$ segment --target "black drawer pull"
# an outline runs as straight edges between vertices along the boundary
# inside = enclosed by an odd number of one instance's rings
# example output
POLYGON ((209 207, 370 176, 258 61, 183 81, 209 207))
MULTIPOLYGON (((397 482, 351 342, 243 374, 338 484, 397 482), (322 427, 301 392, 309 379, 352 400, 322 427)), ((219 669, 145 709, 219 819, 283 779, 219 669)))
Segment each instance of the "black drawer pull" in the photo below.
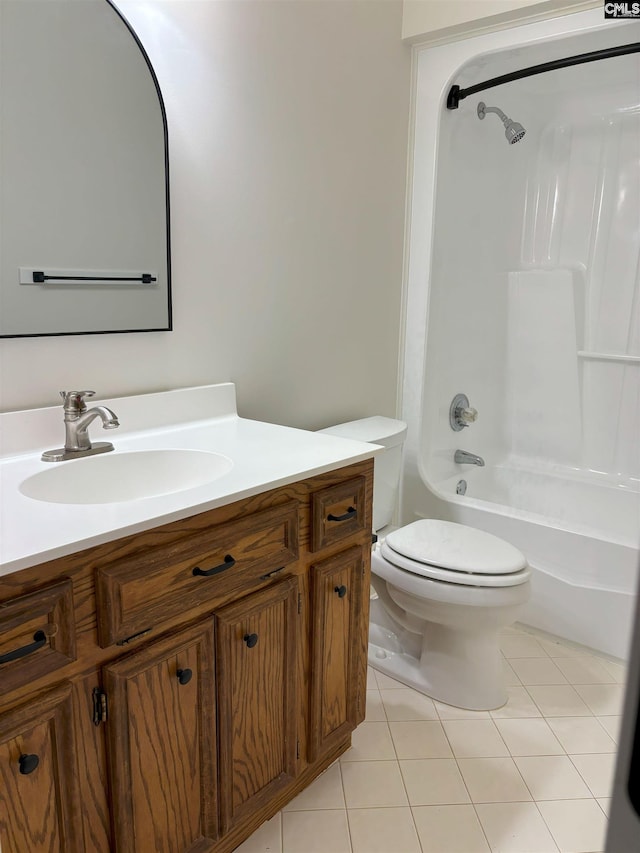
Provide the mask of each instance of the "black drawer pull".
POLYGON ((326 517, 328 521, 340 522, 348 520, 355 517, 357 514, 357 509, 351 505, 343 515, 337 516, 330 514, 326 517))
POLYGON ((183 669, 179 669, 176 671, 176 675, 180 684, 185 685, 189 683, 192 677, 192 670, 188 668, 183 669))
POLYGON ((334 592, 339 596, 337 597, 342 598, 346 595, 347 591, 347 587, 345 585, 341 585, 334 588, 334 592))
POLYGON ((35 754, 22 754, 19 758, 19 772, 23 775, 28 775, 34 771, 39 765, 39 757, 35 754))
POLYGON ((223 563, 208 570, 203 570, 196 566, 191 573, 195 576, 211 577, 233 567, 237 561, 230 555, 225 555, 223 563))
POLYGON ((253 648, 257 644, 258 640, 258 635, 254 633, 250 634, 246 634, 243 639, 246 644, 248 648, 253 648))
POLYGON ((2 664, 22 658, 34 652, 46 644, 47 638, 43 630, 37 630, 33 636, 34 642, 17 649, 4 655, 0 656, 0 664, 2 664))

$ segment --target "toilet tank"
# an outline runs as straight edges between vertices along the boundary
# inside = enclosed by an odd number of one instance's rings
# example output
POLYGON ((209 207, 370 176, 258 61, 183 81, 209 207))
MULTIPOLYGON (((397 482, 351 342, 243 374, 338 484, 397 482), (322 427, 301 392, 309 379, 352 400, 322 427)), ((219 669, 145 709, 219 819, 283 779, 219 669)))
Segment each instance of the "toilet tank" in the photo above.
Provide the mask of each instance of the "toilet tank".
POLYGON ((337 425, 318 431, 340 437, 382 445, 386 449, 375 457, 374 470, 373 527, 377 531, 391 523, 397 499, 402 460, 402 448, 408 427, 402 421, 380 416, 374 416, 337 425))

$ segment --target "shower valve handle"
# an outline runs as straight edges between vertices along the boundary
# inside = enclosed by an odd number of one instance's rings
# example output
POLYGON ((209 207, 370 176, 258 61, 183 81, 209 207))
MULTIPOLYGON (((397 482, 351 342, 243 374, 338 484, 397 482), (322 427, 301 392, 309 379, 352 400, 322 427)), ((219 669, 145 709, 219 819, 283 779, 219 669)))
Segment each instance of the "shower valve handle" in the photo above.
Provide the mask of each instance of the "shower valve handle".
POLYGON ((476 421, 478 414, 477 410, 469 405, 468 397, 464 394, 456 394, 452 401, 449 412, 449 421, 451 428, 455 431, 459 431, 476 421))
POLYGON ((468 425, 476 421, 478 414, 477 410, 472 407, 467 407, 460 409, 457 413, 457 417, 459 421, 466 425, 468 425))

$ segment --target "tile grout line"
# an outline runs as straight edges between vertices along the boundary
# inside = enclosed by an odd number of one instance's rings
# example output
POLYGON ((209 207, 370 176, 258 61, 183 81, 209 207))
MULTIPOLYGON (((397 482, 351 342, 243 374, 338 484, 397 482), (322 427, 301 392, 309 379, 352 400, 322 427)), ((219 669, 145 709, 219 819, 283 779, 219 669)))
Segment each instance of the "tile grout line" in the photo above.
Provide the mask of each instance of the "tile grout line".
MULTIPOLYGON (((434 721, 439 723, 450 750, 457 769, 474 812, 482 833, 490 851, 491 848, 483 826, 472 799, 465 780, 460 768, 459 764, 443 723, 438 707, 434 704, 435 712, 437 716, 437 720, 424 720, 427 722, 434 721)), ((417 828, 415 820, 414 809, 422 806, 415 806, 411 803, 400 761, 397 756, 397 752, 393 735, 391 737, 397 762, 411 815, 413 823, 421 850, 424 850, 417 828)), ((387 715, 386 707, 383 700, 383 705, 385 712, 385 717, 387 715)), ((465 805, 456 803, 450 805, 465 805)), ((432 697, 426 697, 433 701, 432 697)))
MULTIPOLYGON (((552 831, 540 809, 531 789, 527 783, 515 760, 516 757, 546 757, 544 756, 514 756, 507 743, 504 742, 512 762, 524 786, 531 796, 531 800, 526 802, 530 802, 534 804, 537 812, 541 819, 543 824, 549 833, 556 847, 556 851, 560 851, 560 847, 552 831)), ((543 719, 552 734, 567 757, 569 757, 563 745, 557 737, 549 725, 545 714, 529 691, 528 687, 533 686, 564 686, 562 685, 528 685, 523 682, 518 672, 511 665, 511 660, 505 656, 505 659, 520 680, 525 692, 540 713, 541 717, 508 717, 499 719, 519 719, 523 720, 528 719, 543 719)), ((545 654, 544 658, 538 657, 534 659, 546 659, 554 662, 544 647, 542 647, 545 654)), ((562 676, 564 675, 556 665, 556 667, 562 676)), ((502 737, 499 727, 497 726, 500 736, 502 737)))
MULTIPOLYGON (((576 753, 572 754, 569 754, 568 756, 571 762, 580 776, 591 793, 593 798, 597 799, 595 794, 591 786, 580 770, 580 769, 573 760, 573 757, 580 754, 576 753)), ((598 754, 594 753, 585 753, 581 755, 610 755, 613 753, 602 753, 598 754)), ((614 752, 614 763, 617 756, 614 752)))
MULTIPOLYGON (((528 803, 536 803, 536 813, 539 814, 557 850, 561 849, 550 826, 544 817, 539 804, 547 800, 536 800, 515 759, 522 758, 567 757, 591 796, 585 797, 557 797, 548 802, 561 802, 566 799, 574 801, 579 800, 584 802, 593 801, 598 802, 598 813, 603 813, 606 822, 608 817, 603 806, 598 800, 591 786, 576 764, 574 758, 584 755, 605 756, 615 755, 619 745, 609 732, 599 717, 614 717, 620 714, 598 714, 577 689, 579 685, 575 684, 565 675, 556 661, 561 660, 572 661, 578 659, 571 656, 552 658, 546 648, 542 647, 542 654, 527 658, 516 658, 512 660, 551 660, 555 668, 564 678, 564 682, 547 685, 543 684, 525 684, 511 664, 511 660, 502 653, 506 664, 510 667, 517 682, 508 687, 524 687, 524 693, 521 698, 530 703, 531 710, 536 709, 538 713, 536 717, 526 716, 501 717, 495 718, 489 713, 482 721, 492 721, 512 763, 516 768, 518 778, 522 781, 524 788, 530 795, 530 800, 509 801, 509 802, 528 803), (574 716, 583 719, 598 719, 598 730, 607 736, 614 745, 614 751, 606 753, 596 753, 592 752, 576 753, 569 752, 550 724, 550 720, 556 719, 560 720, 574 716), (503 736, 498 723, 510 720, 522 721, 544 720, 547 729, 551 734, 558 745, 560 752, 514 756, 503 736), (536 687, 557 688, 564 688, 569 687, 577 695, 584 705, 587 713, 545 714, 541 707, 532 694, 531 689, 536 687)), ((470 717, 450 718, 443 718, 440 709, 434 705, 435 719, 431 716, 429 712, 415 711, 411 709, 411 713, 417 715, 416 720, 410 716, 407 720, 397 720, 391 719, 389 711, 382 696, 383 689, 389 692, 394 688, 398 689, 413 690, 407 685, 399 684, 382 687, 378 681, 376 671, 372 668, 374 684, 368 690, 375 690, 374 699, 382 709, 377 711, 376 716, 380 715, 382 719, 369 720, 368 722, 384 722, 387 734, 390 738, 394 757, 393 760, 399 772, 403 790, 411 816, 414 835, 421 850, 424 850, 417 827, 414 810, 422 806, 412 804, 409 800, 409 794, 401 763, 404 759, 400 759, 397 746, 392 733, 391 722, 439 722, 441 730, 447 743, 470 804, 474 808, 474 813, 488 847, 492 850, 488 837, 478 812, 478 806, 483 804, 473 802, 467 783, 461 769, 460 762, 462 758, 457 756, 454 751, 446 727, 450 719, 469 722, 475 718, 470 717)), ((350 848, 353 853, 353 839, 349 817, 351 811, 373 808, 365 805, 352 809, 347 806, 346 792, 342 768, 346 764, 338 760, 341 787, 347 821, 347 825, 350 848)), ((617 675, 607 670, 614 680, 610 682, 597 681, 593 682, 586 682, 586 686, 623 687, 624 683, 617 680, 617 675)), ((285 853, 283 831, 284 815, 281 811, 280 816, 281 838, 281 853, 285 853)), ((594 655, 588 655, 589 659, 593 658, 602 663, 601 659, 594 655)), ((375 806, 375 808, 397 808, 397 806, 375 806)), ((427 803, 427 807, 447 804, 435 803, 431 804, 427 803)), ((358 761, 371 761, 376 759, 363 758, 358 761)), ((477 758, 481 760, 484 756, 469 756, 469 758, 477 758)), ((460 803, 451 803, 451 806, 464 805, 460 803)), ((422 760, 413 756, 410 760, 422 760)), ((599 784, 599 777, 593 784, 599 784)), ((519 632, 513 632, 513 636, 517 636, 519 632)), ((419 691, 411 691, 423 696, 419 691)), ((502 800, 495 803, 503 804, 502 800)), ((534 634, 528 635, 535 638, 534 634)), ((394 702, 391 707, 396 707, 394 702)))
MULTIPOLYGON (((351 853, 353 853, 353 840, 351 832, 351 827, 349 819, 349 809, 347 803, 346 793, 342 771, 342 766, 341 757, 338 757, 334 763, 337 764, 340 777, 340 782, 344 804, 345 814, 346 818, 350 849, 351 853)), ((282 852, 286 853, 286 851, 282 852)))
POLYGON ((604 809, 602 805, 599 801, 599 799, 611 799, 609 798, 598 798, 594 797, 595 802, 597 803, 601 810, 604 814, 607 821, 607 826, 608 828, 609 819, 609 815, 604 809))
POLYGON ((404 775, 393 736, 389 723, 386 707, 382 698, 381 699, 387 723, 392 744, 396 758, 396 762, 400 776, 411 818, 412 825, 421 851, 424 853, 424 850, 418 829, 416 823, 415 818, 410 800, 404 775))
MULTIPOLYGON (((549 729, 557 740, 565 755, 569 760, 574 768, 577 772, 591 794, 591 798, 580 798, 587 802, 590 801, 596 803, 601 812, 605 815, 605 820, 609 820, 601 805, 598 801, 591 787, 573 760, 572 755, 579 753, 569 753, 550 725, 548 720, 554 718, 553 715, 547 715, 538 704, 528 689, 530 687, 546 686, 550 687, 566 685, 528 685, 523 683, 526 692, 530 697, 535 707, 537 707, 549 729)), ((542 811, 539 806, 539 802, 545 802, 542 800, 538 801, 534 797, 510 751, 512 750, 508 750, 526 788, 532 796, 532 801, 536 804, 536 809, 556 845, 558 850, 561 850, 560 845, 551 827, 546 820, 542 811)), ((565 678, 567 683, 586 706, 589 711, 589 715, 577 715, 581 716, 585 719, 597 719, 597 716, 593 710, 585 701, 576 689, 576 685, 568 679, 556 663, 556 668, 565 678)), ((611 737, 599 719, 598 722, 603 731, 611 737)), ((560 802, 563 800, 553 800, 550 802, 560 802)), ((576 715, 564 715, 565 718, 576 715)), ((552 661, 555 665, 555 660, 548 656, 552 661)), ((562 720, 563 716, 555 717, 562 720)), ((533 718, 518 718, 521 719, 535 719, 533 718)), ((567 661, 574 658, 567 657, 567 661)), ((583 753, 586 754, 596 754, 594 753, 583 753)), ((557 658, 561 660, 566 658, 557 658)), ((611 738, 616 746, 615 741, 611 738)), ((518 673, 515 674, 519 677, 518 673)))
MULTIPOLYGON (((459 774, 469 798, 469 802, 472 807, 483 836, 487 844, 488 849, 492 852, 492 848, 484 826, 472 797, 458 760, 458 756, 456 755, 442 720, 440 718, 440 723, 454 760, 459 774)), ((435 712, 439 714, 438 707, 435 712)), ((499 731, 498 733, 501 738, 499 731)), ((505 743, 505 748, 507 748, 505 743)))

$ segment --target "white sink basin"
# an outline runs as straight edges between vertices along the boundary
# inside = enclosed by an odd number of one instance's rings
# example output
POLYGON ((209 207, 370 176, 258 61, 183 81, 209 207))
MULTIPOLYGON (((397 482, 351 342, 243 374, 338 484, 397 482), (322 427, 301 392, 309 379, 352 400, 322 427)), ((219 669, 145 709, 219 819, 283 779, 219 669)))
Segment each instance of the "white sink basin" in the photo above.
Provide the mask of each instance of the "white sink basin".
POLYGON ((176 493, 208 483, 221 477, 232 469, 234 463, 226 456, 208 451, 181 449, 164 449, 132 452, 115 452, 71 461, 61 462, 26 479, 20 485, 21 494, 43 502, 70 504, 98 504, 130 501, 176 493))

